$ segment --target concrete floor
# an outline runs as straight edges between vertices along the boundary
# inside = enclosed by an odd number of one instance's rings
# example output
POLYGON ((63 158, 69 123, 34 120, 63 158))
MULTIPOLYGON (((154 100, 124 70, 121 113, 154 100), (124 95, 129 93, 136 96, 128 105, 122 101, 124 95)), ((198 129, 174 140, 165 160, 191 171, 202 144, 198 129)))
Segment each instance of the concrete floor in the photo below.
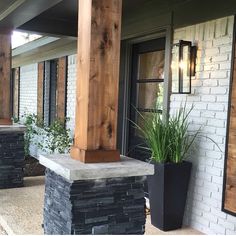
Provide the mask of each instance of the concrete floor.
MULTIPOLYGON (((29 178, 25 178, 25 187, 21 188, 10 189, 4 190, 0 190, 0 235, 9 234, 13 234, 22 235, 29 234, 38 235, 43 234, 43 230, 41 226, 43 218, 44 183, 44 177, 31 177, 29 178)), ((164 234, 181 235, 197 235, 202 234, 197 231, 190 228, 185 228, 178 230, 166 232, 161 231, 151 225, 150 220, 150 215, 147 218, 146 230, 146 234, 151 235, 160 235, 164 234)))
POLYGON ((4 229, 0 226, 0 235, 6 235, 6 233, 4 229))
POLYGON ((25 178, 25 187, 21 188, 10 189, 4 190, 0 190, 0 223, 7 233, 8 234, 18 234, 22 235, 27 234, 44 234, 41 226, 42 222, 43 210, 44 183, 44 177, 31 177, 29 178, 25 178))
POLYGON ((164 232, 158 229, 151 224, 150 216, 147 216, 146 223, 146 229, 145 234, 148 235, 202 235, 204 234, 194 229, 188 228, 189 227, 184 227, 180 229, 166 232, 164 232))

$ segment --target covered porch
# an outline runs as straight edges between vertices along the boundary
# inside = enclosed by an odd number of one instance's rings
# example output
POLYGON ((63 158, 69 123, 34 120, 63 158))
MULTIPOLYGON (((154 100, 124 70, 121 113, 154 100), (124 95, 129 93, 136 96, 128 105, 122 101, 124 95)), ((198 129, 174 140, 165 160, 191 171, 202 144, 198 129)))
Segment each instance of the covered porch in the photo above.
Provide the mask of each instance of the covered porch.
POLYGON ((44 221, 45 233, 69 232, 98 234, 103 232, 160 234, 164 233, 151 227, 149 215, 145 226, 144 210, 145 206, 144 195, 148 197, 148 191, 143 176, 152 176, 155 168, 146 162, 150 159, 150 152, 147 156, 138 146, 141 141, 140 136, 131 124, 140 122, 137 114, 148 115, 155 113, 167 114, 165 120, 185 103, 187 109, 193 108, 189 120, 191 129, 201 129, 203 136, 197 140, 196 147, 188 153, 188 160, 193 164, 183 221, 184 229, 170 232, 176 234, 236 234, 236 194, 235 187, 236 171, 234 110, 235 100, 235 20, 236 6, 235 1, 231 0, 224 4, 220 1, 213 1, 157 0, 75 0, 26 1, 14 0, 0 2, 0 51, 0 136, 0 164, 0 188, 16 187, 17 188, 0 190, 0 203, 4 204, 0 209, 0 223, 9 234, 13 228, 15 233, 43 233, 41 226, 43 219, 43 200, 45 209, 44 221), (12 117, 20 121, 26 118, 35 119, 33 126, 37 126, 29 135, 37 131, 41 136, 30 140, 38 145, 29 146, 29 154, 39 159, 40 163, 46 167, 46 193, 44 189, 44 177, 24 178, 22 170, 24 164, 23 143, 23 134, 26 127, 13 124, 12 117), (181 64, 181 53, 175 58, 175 46, 179 47, 181 41, 196 48, 196 66, 194 73, 187 71, 185 76, 175 65, 176 61, 181 64), (40 38, 14 49, 11 48, 11 35, 13 30, 40 34, 40 38), (58 120, 63 121, 63 128, 67 129, 59 134, 67 138, 58 140, 67 152, 63 157, 59 148, 47 143, 48 132, 53 133, 57 128, 58 120), (113 200, 118 198, 118 206, 123 210, 108 216, 99 216, 99 211, 110 212, 113 200), (31 225, 25 226, 34 213, 34 208, 38 213, 34 223, 39 230, 30 232, 31 225), (70 204, 75 205, 76 210, 84 200, 84 205, 89 204, 90 212, 70 210, 70 204), (24 219, 19 218, 12 212, 16 209, 25 213, 24 219), (55 213, 58 209, 58 193, 62 198, 59 213, 55 213), (77 217, 83 221, 84 226, 72 220, 77 217), (19 194, 19 203, 11 198, 19 194), (157 109, 156 103, 161 103, 161 109, 157 109), (109 189, 116 189, 112 196, 109 189), (100 187, 105 190, 106 194, 101 193, 100 187), (101 196, 101 202, 94 203, 101 196), (49 207, 57 206, 50 212, 49 207), (53 158, 48 154, 53 151, 53 158), (27 206, 17 205, 22 202, 27 206))

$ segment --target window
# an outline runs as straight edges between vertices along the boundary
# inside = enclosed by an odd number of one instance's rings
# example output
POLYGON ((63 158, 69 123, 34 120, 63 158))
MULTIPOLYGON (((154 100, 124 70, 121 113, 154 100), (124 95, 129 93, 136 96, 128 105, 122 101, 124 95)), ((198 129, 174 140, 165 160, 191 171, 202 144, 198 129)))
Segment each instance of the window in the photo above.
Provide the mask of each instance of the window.
POLYGON ((61 57, 63 58, 46 61, 44 65, 44 81, 43 104, 44 102, 43 111, 43 117, 45 125, 51 125, 57 118, 63 122, 65 121, 66 111, 66 101, 67 79, 67 57, 61 57))

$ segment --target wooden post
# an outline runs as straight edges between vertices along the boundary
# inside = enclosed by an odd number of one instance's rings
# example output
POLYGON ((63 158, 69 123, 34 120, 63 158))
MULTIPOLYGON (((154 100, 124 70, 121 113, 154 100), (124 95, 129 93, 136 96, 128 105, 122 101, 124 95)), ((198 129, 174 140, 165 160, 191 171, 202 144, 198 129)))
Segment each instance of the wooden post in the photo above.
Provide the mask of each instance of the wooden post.
POLYGON ((12 77, 13 81, 13 115, 15 118, 19 118, 19 88, 20 72, 20 68, 18 67, 19 68, 14 68, 13 73, 13 79, 12 77))
POLYGON ((0 34, 0 125, 12 124, 11 117, 12 116, 11 111, 11 33, 6 33, 8 34, 0 34))
POLYGON ((120 161, 120 151, 116 150, 117 128, 118 98, 119 72, 120 48, 121 20, 122 0, 79 0, 78 56, 77 84, 76 101, 75 136, 74 145, 71 150, 71 154, 72 158, 77 159, 86 163, 93 162, 105 162, 120 161))
POLYGON ((56 105, 57 107, 56 112, 56 116, 60 121, 64 123, 65 122, 66 114, 66 101, 67 77, 67 57, 62 57, 58 59, 58 68, 57 87, 57 96, 56 101, 57 99, 56 105))
POLYGON ((37 114, 39 118, 43 120, 43 112, 44 106, 43 108, 44 99, 43 94, 44 96, 44 62, 40 62, 39 64, 38 62, 38 78, 37 83, 38 87, 37 100, 37 114))

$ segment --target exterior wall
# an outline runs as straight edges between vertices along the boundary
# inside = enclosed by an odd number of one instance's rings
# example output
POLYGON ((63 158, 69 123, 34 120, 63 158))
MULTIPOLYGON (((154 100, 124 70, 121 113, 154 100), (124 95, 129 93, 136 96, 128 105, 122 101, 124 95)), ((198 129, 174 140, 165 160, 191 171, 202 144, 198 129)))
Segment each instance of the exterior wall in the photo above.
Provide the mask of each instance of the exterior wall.
POLYGON ((38 71, 37 64, 32 64, 20 68, 20 97, 19 101, 20 103, 20 109, 19 107, 20 113, 20 118, 25 112, 28 113, 33 113, 37 114, 37 77, 38 71))
POLYGON ((236 234, 236 217, 226 214, 221 211, 223 178, 224 157, 226 134, 228 97, 230 78, 233 25, 233 16, 187 27, 175 30, 174 35, 174 43, 181 39, 195 42, 198 47, 196 75, 192 81, 192 95, 171 95, 171 112, 181 106, 181 102, 187 101, 187 107, 191 107, 194 103, 194 108, 190 116, 191 126, 194 130, 202 125, 202 130, 205 136, 212 138, 221 147, 222 153, 213 142, 208 139, 204 138, 199 139, 194 150, 190 153, 190 159, 193 164, 192 176, 190 185, 184 223, 207 234, 236 234))
POLYGON ((70 55, 72 56, 68 56, 68 69, 67 88, 67 112, 66 117, 70 119, 69 120, 67 123, 67 128, 71 129, 72 133, 73 133, 75 122, 75 110, 76 92, 76 76, 77 66, 76 55, 70 55))
MULTIPOLYGON (((21 117, 24 113, 24 112, 37 114, 37 72, 38 74, 37 64, 33 64, 25 66, 24 66, 20 68, 20 115, 21 117)), ((66 116, 70 118, 70 119, 67 123, 67 127, 71 129, 73 132, 75 120, 75 103, 76 81, 76 55, 71 55, 69 56, 68 57, 68 63, 67 96, 67 112, 66 116)))

